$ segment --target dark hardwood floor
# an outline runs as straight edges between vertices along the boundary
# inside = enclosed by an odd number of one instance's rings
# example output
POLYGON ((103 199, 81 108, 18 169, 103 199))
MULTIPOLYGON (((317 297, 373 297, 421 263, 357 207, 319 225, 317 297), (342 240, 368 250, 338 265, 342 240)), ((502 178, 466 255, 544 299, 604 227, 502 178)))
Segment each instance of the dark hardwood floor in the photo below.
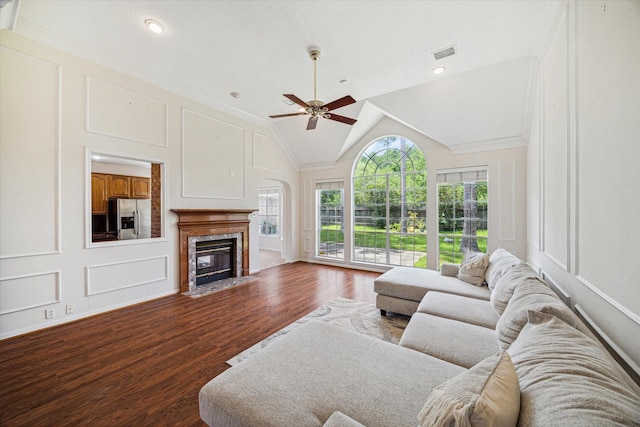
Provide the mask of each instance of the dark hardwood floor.
POLYGON ((198 299, 193 299, 179 294, 128 307, 0 342, 0 426, 72 425, 77 426, 204 425, 198 415, 198 392, 205 383, 228 368, 226 360, 337 296, 374 303, 373 280, 380 274, 298 262, 265 269, 255 276, 260 279, 198 299))

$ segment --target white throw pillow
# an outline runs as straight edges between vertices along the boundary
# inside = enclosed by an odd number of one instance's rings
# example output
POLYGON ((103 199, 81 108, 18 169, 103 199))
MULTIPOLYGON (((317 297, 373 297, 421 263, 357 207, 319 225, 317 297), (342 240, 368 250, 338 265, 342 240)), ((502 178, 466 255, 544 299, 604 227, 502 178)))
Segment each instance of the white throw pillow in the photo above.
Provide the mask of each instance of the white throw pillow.
POLYGON ((492 292, 498 281, 509 269, 518 264, 521 260, 509 252, 502 248, 498 248, 490 255, 490 263, 485 273, 485 280, 490 290, 492 292))
POLYGON ((539 279, 529 279, 516 287, 503 313, 497 321, 495 330, 501 348, 506 350, 518 336, 527 321, 527 314, 529 310, 539 311, 553 315, 586 334, 592 336, 588 329, 565 303, 560 300, 554 292, 543 282, 539 279))
POLYGON ((485 273, 488 266, 490 258, 488 254, 477 252, 467 252, 464 259, 459 268, 457 277, 464 281, 475 285, 480 286, 484 283, 485 273))
POLYGON ((486 358, 468 370, 441 384, 432 391, 418 417, 420 427, 489 426, 502 427, 512 427, 516 425, 520 409, 520 397, 519 382, 516 372, 509 355, 504 350, 494 355, 486 358))
POLYGON ((640 426, 640 389, 607 352, 601 345, 553 315, 529 310, 527 323, 509 350, 520 381, 521 393, 521 407, 519 425, 523 427, 536 426, 640 426))
POLYGON ((503 275, 497 282, 490 295, 490 301, 492 306, 498 315, 502 315, 508 303, 511 298, 516 287, 528 279, 538 280, 538 277, 533 269, 525 262, 521 261, 518 265, 515 266, 503 275))

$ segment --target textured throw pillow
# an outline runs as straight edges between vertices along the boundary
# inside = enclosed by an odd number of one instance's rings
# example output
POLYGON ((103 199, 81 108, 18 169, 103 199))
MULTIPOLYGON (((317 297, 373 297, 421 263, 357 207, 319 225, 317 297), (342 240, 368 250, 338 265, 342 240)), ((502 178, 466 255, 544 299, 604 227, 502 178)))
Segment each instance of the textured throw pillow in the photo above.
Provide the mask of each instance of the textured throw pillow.
POLYGON ((505 427, 515 427, 519 415, 520 403, 519 381, 515 370, 508 353, 501 351, 495 355, 488 357, 466 371, 443 383, 433 389, 418 417, 420 427, 488 426, 505 427))
POLYGON ((521 400, 519 426, 640 426, 640 389, 613 359, 602 346, 553 315, 530 311, 528 315, 528 322, 509 349, 520 382, 521 400))
POLYGON ((490 255, 490 263, 485 273, 485 280, 490 290, 493 291, 500 277, 513 267, 518 264, 521 260, 509 252, 502 248, 498 248, 490 255))
POLYGON ((490 295, 490 301, 492 306, 498 315, 502 315, 508 303, 512 296, 516 286, 528 279, 538 280, 538 277, 533 269, 524 261, 520 261, 520 263, 515 266, 504 274, 497 282, 493 290, 490 295))
POLYGON ((573 327, 593 338, 593 335, 572 310, 558 298, 556 294, 545 283, 538 279, 528 279, 516 287, 511 298, 496 325, 496 332, 500 346, 504 349, 508 348, 517 337, 527 321, 527 314, 529 310, 538 311, 554 315, 573 327))
POLYGON ((480 286, 484 283, 485 273, 488 266, 490 258, 489 255, 479 252, 467 252, 459 268, 457 277, 464 281, 475 285, 480 286))

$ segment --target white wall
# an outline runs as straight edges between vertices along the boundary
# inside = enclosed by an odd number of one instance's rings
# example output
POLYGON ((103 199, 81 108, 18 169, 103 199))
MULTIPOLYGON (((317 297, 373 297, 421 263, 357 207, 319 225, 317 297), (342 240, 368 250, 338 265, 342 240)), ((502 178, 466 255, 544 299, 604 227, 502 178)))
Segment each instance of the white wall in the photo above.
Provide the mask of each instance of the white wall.
MULTIPOLYGON (((138 302, 179 292, 177 216, 169 210, 173 208, 257 208, 257 190, 260 182, 266 178, 277 180, 287 189, 290 205, 297 203, 298 171, 270 131, 205 106, 3 30, 0 34, 0 255, 0 339, 138 302), (91 150, 116 156, 142 159, 163 164, 163 238, 100 244, 90 244, 90 180, 91 162, 88 155, 91 150), (55 318, 45 320, 45 309, 55 309, 55 318), (74 314, 64 314, 68 304, 74 305, 74 314)), ((252 226, 250 237, 250 270, 258 268, 257 230, 252 226)), ((297 218, 290 217, 286 234, 297 241, 297 218)), ((290 256, 297 259, 297 248, 290 241, 287 245, 290 256)))
POLYGON ((640 253, 640 167, 640 12, 640 1, 592 2, 568 2, 560 11, 540 64, 534 111, 528 150, 528 260, 571 295, 572 302, 579 305, 639 365, 640 361, 640 288, 638 280, 638 257, 640 253))
MULTIPOLYGON (((381 121, 357 143, 341 157, 334 168, 302 171, 300 181, 301 190, 300 207, 302 229, 301 236, 301 255, 304 260, 325 261, 315 257, 316 234, 314 230, 315 224, 315 193, 316 181, 327 180, 343 180, 345 184, 345 206, 351 206, 351 176, 354 163, 370 143, 382 137, 390 135, 402 135, 421 148, 425 156, 428 176, 427 193, 427 228, 431 234, 437 229, 437 188, 434 178, 438 170, 476 166, 487 166, 489 174, 488 251, 492 251, 498 247, 502 247, 524 259, 526 254, 526 147, 461 154, 453 154, 450 149, 406 127, 391 119, 386 118, 381 121)), ((437 269, 437 245, 427 245, 428 268, 437 269)), ((351 233, 345 233, 345 263, 355 267, 359 264, 351 262, 351 233)), ((347 209, 345 216, 345 230, 352 230, 351 212, 347 209)))

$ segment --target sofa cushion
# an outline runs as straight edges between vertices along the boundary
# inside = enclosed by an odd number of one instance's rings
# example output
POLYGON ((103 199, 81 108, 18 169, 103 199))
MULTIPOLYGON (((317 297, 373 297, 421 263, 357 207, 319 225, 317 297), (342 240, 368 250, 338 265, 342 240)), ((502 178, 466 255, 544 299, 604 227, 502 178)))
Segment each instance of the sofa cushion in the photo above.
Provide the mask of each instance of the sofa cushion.
POLYGON ((519 383, 517 375, 508 353, 502 351, 483 360, 468 370, 438 386, 432 391, 418 417, 420 427, 480 426, 511 427, 515 426, 518 419, 520 404, 520 396, 519 383))
POLYGON ((320 426, 336 411, 340 411, 366 426, 384 425, 415 426, 417 416, 430 392, 436 386, 462 372, 463 368, 418 352, 324 322, 311 321, 294 329, 271 343, 265 348, 233 367, 223 372, 204 386, 199 393, 200 416, 208 425, 241 426, 320 426))
POLYGON ((437 316, 469 323, 494 330, 499 317, 493 309, 489 301, 472 298, 439 292, 428 292, 419 305, 416 311, 437 316))
POLYGON ((490 291, 493 291, 499 278, 511 268, 519 263, 520 259, 502 248, 498 248, 490 255, 490 263, 485 273, 485 280, 490 291))
POLYGON ((412 317, 403 334, 399 343, 400 345, 438 358, 463 367, 469 368, 489 356, 494 354, 500 349, 497 343, 495 331, 480 326, 423 313, 415 313, 412 317))
POLYGON ((513 295, 509 301, 505 310, 499 319, 496 325, 496 331, 499 342, 502 348, 507 349, 511 343, 515 340, 523 327, 527 322, 527 312, 530 310, 539 311, 552 314, 574 327, 579 329, 589 336, 593 336, 588 329, 572 311, 569 307, 565 305, 549 287, 541 281, 532 279, 528 279, 515 288, 513 295))
POLYGON ((527 324, 509 350, 520 381, 521 395, 520 426, 598 426, 605 425, 640 426, 640 390, 601 345, 553 315, 529 311, 527 324))
POLYGON ((419 301, 410 300, 393 297, 381 294, 376 294, 376 307, 382 310, 404 315, 408 316, 412 316, 416 311, 419 305, 419 301))
POLYGON ((379 294, 385 295, 408 300, 421 301, 425 294, 429 291, 437 291, 449 293, 487 300, 490 298, 490 293, 488 288, 484 286, 481 287, 475 286, 453 277, 442 276, 438 271, 426 269, 407 267, 394 267, 383 274, 374 280, 374 291, 379 294))
POLYGON ((504 274, 497 282, 494 288, 491 292, 490 301, 497 314, 501 316, 511 297, 516 286, 517 286, 527 279, 539 280, 535 272, 526 262, 520 261, 519 263, 504 274))
POLYGON ((472 252, 470 251, 466 253, 463 261, 460 265, 457 277, 464 281, 475 285, 480 286, 484 283, 486 270, 489 264, 489 255, 481 252, 472 252))

